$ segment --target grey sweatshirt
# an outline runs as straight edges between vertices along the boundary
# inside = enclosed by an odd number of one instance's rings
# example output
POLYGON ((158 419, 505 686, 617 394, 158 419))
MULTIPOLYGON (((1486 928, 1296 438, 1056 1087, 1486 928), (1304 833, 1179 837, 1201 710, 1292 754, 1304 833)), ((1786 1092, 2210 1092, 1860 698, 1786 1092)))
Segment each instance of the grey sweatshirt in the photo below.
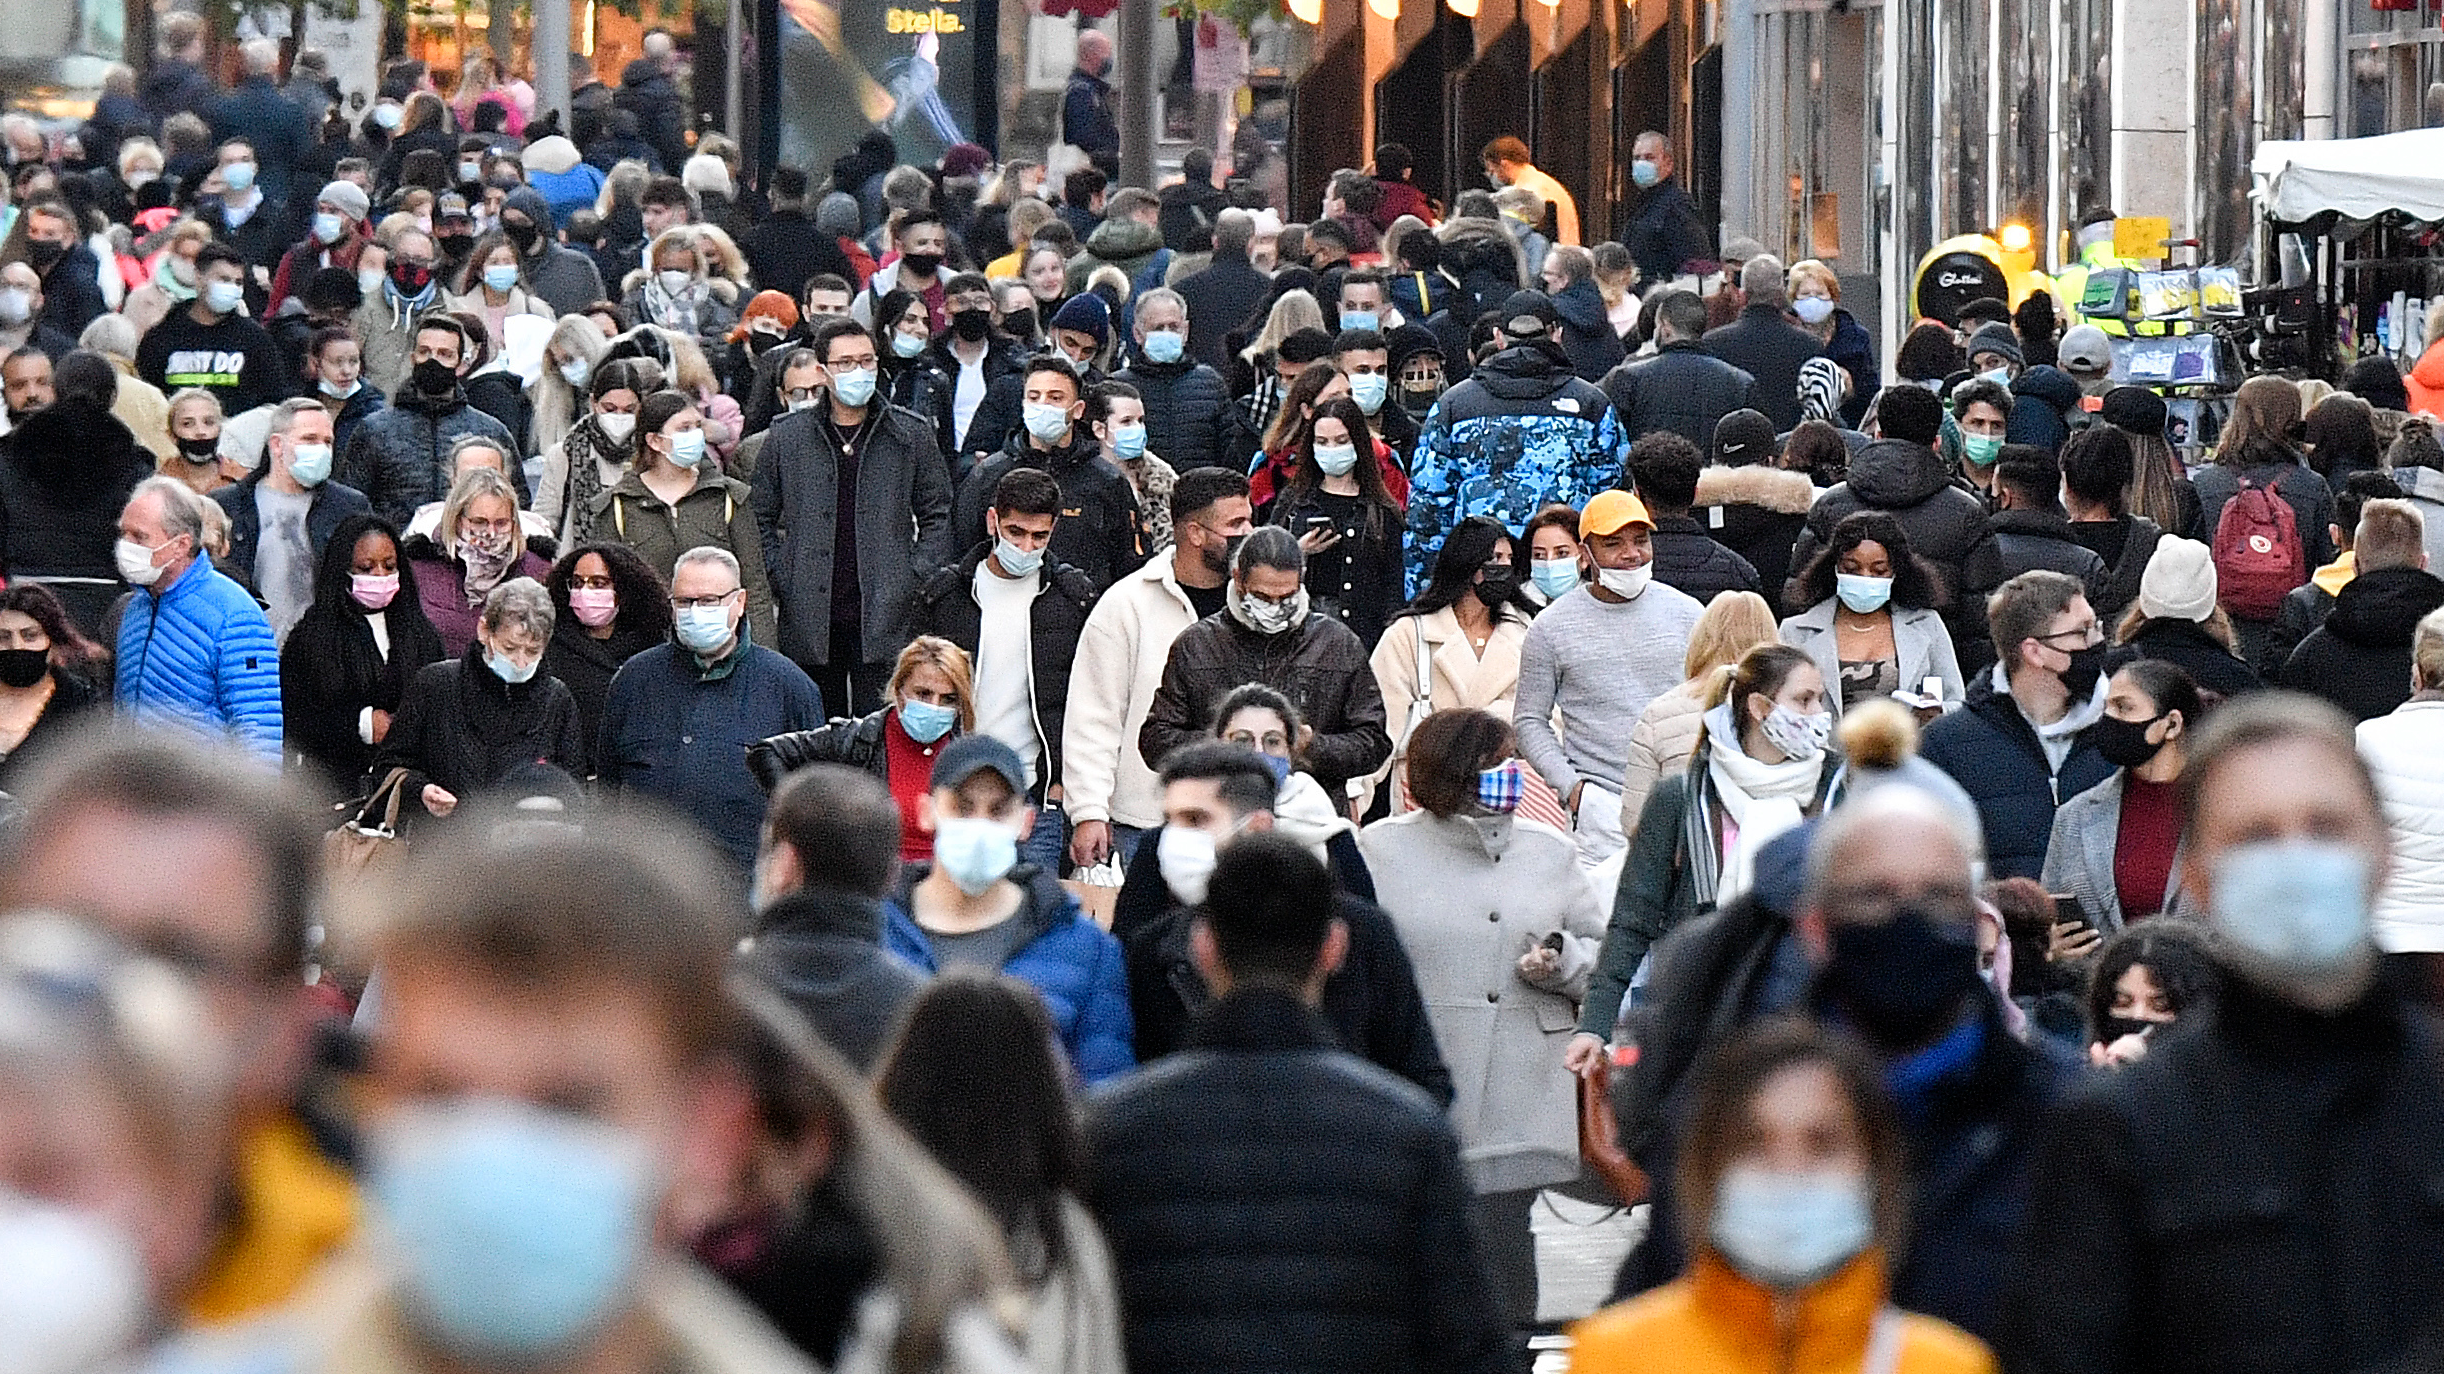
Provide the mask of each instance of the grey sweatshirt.
POLYGON ((1650 702, 1680 684, 1686 645, 1703 608, 1692 597, 1659 582, 1652 582, 1638 598, 1619 605, 1598 600, 1586 585, 1571 591, 1545 609, 1530 626, 1522 647, 1520 677, 1513 719, 1523 757, 1566 799, 1582 779, 1618 793, 1621 787, 1632 730, 1650 702), (1551 720, 1558 707, 1562 733, 1557 738, 1551 720))

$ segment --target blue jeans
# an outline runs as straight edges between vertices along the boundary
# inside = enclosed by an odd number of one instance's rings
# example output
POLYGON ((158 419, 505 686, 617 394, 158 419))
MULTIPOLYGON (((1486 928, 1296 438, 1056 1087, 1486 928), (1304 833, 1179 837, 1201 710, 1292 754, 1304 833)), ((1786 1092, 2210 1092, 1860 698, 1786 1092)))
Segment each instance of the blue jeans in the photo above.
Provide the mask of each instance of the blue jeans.
POLYGON ((1066 856, 1067 829, 1063 812, 1057 803, 1043 803, 1036 808, 1033 830, 1020 844, 1020 861, 1037 865, 1056 878, 1060 875, 1066 856))
POLYGON ((1132 862, 1145 837, 1152 831, 1148 829, 1112 822, 1109 827, 1111 832, 1113 851, 1124 871, 1132 862))

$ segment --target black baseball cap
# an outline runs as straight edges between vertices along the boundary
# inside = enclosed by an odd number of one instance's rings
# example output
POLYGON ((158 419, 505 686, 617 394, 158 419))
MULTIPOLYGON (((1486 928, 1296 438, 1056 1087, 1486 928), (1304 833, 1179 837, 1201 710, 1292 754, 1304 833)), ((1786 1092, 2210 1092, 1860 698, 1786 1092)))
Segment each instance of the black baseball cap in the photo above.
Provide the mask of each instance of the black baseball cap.
POLYGON ((1024 796, 1027 789, 1023 765, 1015 752, 1006 744, 988 735, 972 733, 958 736, 942 749, 935 761, 929 785, 934 790, 955 789, 979 772, 989 770, 1003 779, 1015 794, 1024 796))

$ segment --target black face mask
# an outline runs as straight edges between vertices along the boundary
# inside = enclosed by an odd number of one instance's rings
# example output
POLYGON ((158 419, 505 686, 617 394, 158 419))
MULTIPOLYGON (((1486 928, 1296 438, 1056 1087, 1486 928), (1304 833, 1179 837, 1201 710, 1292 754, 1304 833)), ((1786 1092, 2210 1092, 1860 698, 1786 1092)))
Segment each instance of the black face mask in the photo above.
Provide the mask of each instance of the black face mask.
POLYGON ((952 312, 949 317, 951 332, 958 339, 971 343, 984 340, 991 330, 990 311, 972 308, 952 312))
POLYGON ((938 271, 944 260, 942 253, 907 253, 902 255, 901 260, 909 271, 920 277, 929 277, 938 271))
POLYGON ((218 436, 200 439, 177 437, 175 443, 181 454, 188 462, 200 465, 217 461, 218 436))
POLYGON ((26 248, 27 262, 39 275, 47 273, 67 252, 67 246, 48 240, 29 240, 26 248))
POLYGON ((1471 590, 1478 600, 1490 610, 1508 602, 1516 595, 1519 585, 1515 570, 1508 566, 1490 566, 1483 570, 1480 580, 1473 584, 1471 590))
POLYGON ((401 295, 412 298, 422 293, 433 281, 433 270, 429 265, 400 262, 392 265, 389 272, 391 282, 401 295))
POLYGON ((1004 323, 1005 331, 1015 338, 1032 339, 1037 331, 1037 313, 1032 308, 1006 313, 1004 323))
POLYGON ((411 375, 411 384, 422 393, 435 396, 446 395, 456 388, 457 376, 454 368, 436 359, 429 358, 414 364, 411 375))
POLYGON ((446 234, 436 236, 435 240, 442 255, 450 261, 455 262, 463 260, 471 249, 474 236, 470 234, 446 234))
POLYGON ((0 685, 18 689, 29 688, 40 682, 49 669, 48 650, 13 648, 0 650, 0 685))
POLYGON ((2074 708, 2090 699, 2094 688, 2102 673, 2107 650, 2105 645, 2099 644, 2068 652, 2069 663, 2059 677, 2069 694, 2074 708))
POLYGON ((1211 550, 1202 551, 1201 556, 1208 571, 1218 575, 1226 575, 1241 545, 1248 536, 1241 534, 1226 536, 1218 556, 1211 550))
POLYGON ((505 221, 501 224, 504 233, 521 255, 531 254, 540 237, 540 228, 532 223, 505 221))
POLYGON ((2139 721, 2124 720, 2106 715, 2087 728, 2086 737, 2107 762, 2118 768, 2136 768, 2153 759, 2163 746, 2147 741, 2147 733, 2162 715, 2139 721))
POLYGON ((1918 907, 1903 907, 1885 922, 1873 925, 1843 924, 1832 928, 1830 957, 1819 975, 1823 989, 1866 1036, 1890 1049, 1922 1045, 1955 1016, 1965 999, 1981 985, 1973 924, 1932 914, 1918 907))

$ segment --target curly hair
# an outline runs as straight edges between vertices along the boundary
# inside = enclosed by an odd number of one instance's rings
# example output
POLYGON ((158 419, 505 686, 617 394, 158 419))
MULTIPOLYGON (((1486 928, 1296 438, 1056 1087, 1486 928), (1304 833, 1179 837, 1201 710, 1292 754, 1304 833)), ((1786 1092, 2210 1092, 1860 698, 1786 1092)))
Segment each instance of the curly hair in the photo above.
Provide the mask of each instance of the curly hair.
POLYGON ((1866 542, 1876 542, 1884 548, 1892 564, 1894 583, 1891 604, 1906 609, 1940 609, 1949 601, 1940 572, 1911 549, 1906 529, 1896 517, 1885 511, 1863 510, 1844 518, 1835 527, 1825 546, 1795 580, 1785 609, 1796 615, 1836 595, 1839 559, 1866 542))

